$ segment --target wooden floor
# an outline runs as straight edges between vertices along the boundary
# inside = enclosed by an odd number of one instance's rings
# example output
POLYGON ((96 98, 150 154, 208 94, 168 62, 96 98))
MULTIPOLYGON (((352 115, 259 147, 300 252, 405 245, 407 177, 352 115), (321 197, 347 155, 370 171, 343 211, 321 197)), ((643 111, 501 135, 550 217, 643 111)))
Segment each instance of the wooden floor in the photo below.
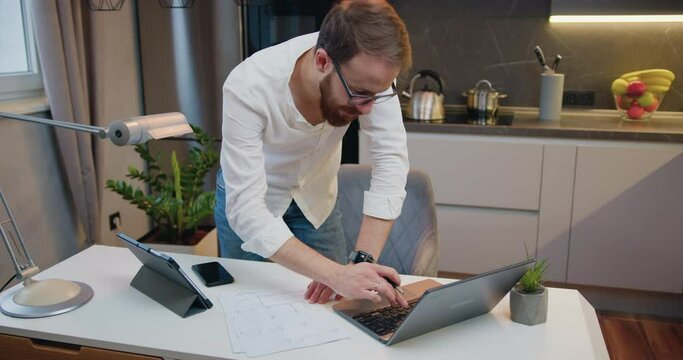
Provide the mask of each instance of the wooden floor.
POLYGON ((674 359, 678 360, 683 359, 683 322, 635 315, 604 312, 598 311, 598 318, 611 360, 625 360, 674 359))

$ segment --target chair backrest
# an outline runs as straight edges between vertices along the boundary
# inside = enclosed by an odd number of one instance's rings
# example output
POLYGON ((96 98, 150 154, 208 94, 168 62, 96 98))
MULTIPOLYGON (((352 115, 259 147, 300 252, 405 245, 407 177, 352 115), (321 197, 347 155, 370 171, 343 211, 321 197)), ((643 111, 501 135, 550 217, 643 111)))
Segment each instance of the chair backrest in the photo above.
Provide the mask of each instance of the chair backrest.
MULTIPOLYGON (((395 268, 400 273, 427 276, 436 276, 438 269, 439 247, 439 239, 436 220, 436 212, 432 187, 428 175, 418 170, 411 170, 408 175, 406 189, 407 194, 403 206, 401 214, 396 220, 380 257, 378 263, 395 268)), ((342 223, 349 252, 353 250, 359 231, 363 216, 362 212, 364 192, 369 190, 372 168, 366 165, 343 164, 338 172, 339 200, 339 205, 342 215, 342 223)))

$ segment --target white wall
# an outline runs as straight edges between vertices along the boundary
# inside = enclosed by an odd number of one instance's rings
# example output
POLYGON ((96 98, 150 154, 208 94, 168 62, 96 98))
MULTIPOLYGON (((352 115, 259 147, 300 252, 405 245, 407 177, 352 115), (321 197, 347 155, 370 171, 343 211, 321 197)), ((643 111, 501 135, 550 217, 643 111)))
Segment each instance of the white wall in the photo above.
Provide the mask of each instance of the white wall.
MULTIPOLYGON (((80 251, 77 244, 83 243, 83 237, 78 230, 71 202, 71 195, 63 180, 63 175, 56 150, 56 140, 51 129, 47 127, 0 119, 0 184, 9 202, 17 222, 34 260, 39 267, 46 268, 80 251)), ((84 12, 89 29, 86 33, 86 44, 90 47, 88 72, 93 123, 104 127, 114 120, 142 114, 140 75, 138 62, 135 2, 126 2, 121 11, 113 12, 84 12)), ((136 238, 149 230, 149 222, 144 213, 105 188, 106 179, 124 179, 128 166, 133 165, 143 169, 144 164, 131 147, 117 147, 107 141, 95 141, 100 199, 101 243, 110 245, 117 243, 113 232, 109 232, 108 219, 110 213, 120 212, 122 219, 122 229, 136 238)), ((4 247, 0 245, 0 281, 4 281, 15 272, 4 247)), ((4 216, 4 211, 0 211, 0 216, 4 216)))
MULTIPOLYGON (((83 235, 77 231, 72 202, 61 170, 59 157, 55 151, 56 143, 53 130, 45 126, 31 124, 0 118, 0 184, 31 255, 37 266, 44 269, 74 254, 79 250, 77 244, 83 243, 83 235)), ((0 280, 4 283, 15 271, 4 246, 0 246, 0 280)), ((0 217, 3 221, 7 218, 4 209, 0 207, 0 217)), ((43 117, 47 114, 33 114, 43 117)))
MULTIPOLYGON (((90 78, 93 122, 100 126, 106 126, 115 120, 143 114, 142 103, 141 76, 139 72, 135 1, 127 1, 119 12, 89 12, 90 29, 89 34, 89 45, 92 50, 90 61, 92 65, 89 72, 90 78)), ((144 170, 144 163, 134 151, 133 147, 118 147, 107 141, 97 141, 96 146, 96 158, 98 173, 98 189, 100 193, 100 242, 106 245, 117 245, 119 242, 115 236, 116 231, 109 231, 109 215, 119 211, 121 215, 121 226, 119 231, 123 231, 136 239, 149 231, 149 219, 143 212, 127 202, 118 195, 105 188, 106 179, 126 179, 127 168, 131 165, 144 170)))
MULTIPOLYGON (((0 184, 6 196, 36 264, 42 268, 46 268, 80 251, 77 244, 83 243, 84 238, 77 226, 71 202, 71 195, 65 183, 56 149, 54 130, 47 127, 0 119, 0 184)), ((86 40, 93 51, 89 53, 91 65, 88 70, 93 122, 102 127, 115 120, 138 115, 143 113, 140 68, 138 64, 136 2, 128 0, 118 12, 85 12, 90 27, 86 40)), ((100 199, 101 243, 108 245, 117 244, 114 233, 109 231, 108 218, 111 213, 120 212, 122 217, 121 229, 134 237, 139 237, 149 230, 149 220, 142 212, 104 187, 107 179, 124 179, 129 164, 141 168, 145 166, 131 147, 117 147, 106 141, 95 141, 100 199)), ((228 72, 239 62, 237 8, 233 2, 216 1, 210 4, 213 10, 203 13, 212 15, 206 19, 212 23, 213 43, 207 45, 214 50, 212 62, 214 76, 206 90, 218 103, 221 97, 220 88, 228 72)), ((4 281, 15 272, 4 247, 0 246, 0 281, 4 281)), ((219 136, 220 117, 207 120, 206 129, 219 136)), ((0 211, 0 217, 4 217, 4 211, 0 211)))

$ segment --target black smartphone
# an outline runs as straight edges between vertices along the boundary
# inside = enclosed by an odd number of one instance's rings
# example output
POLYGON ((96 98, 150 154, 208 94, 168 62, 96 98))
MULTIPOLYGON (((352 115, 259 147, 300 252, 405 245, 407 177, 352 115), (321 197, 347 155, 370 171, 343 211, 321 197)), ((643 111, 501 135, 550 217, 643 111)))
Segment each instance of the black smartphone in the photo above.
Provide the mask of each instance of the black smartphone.
POLYGON ((211 287, 224 284, 228 284, 234 282, 234 279, 230 273, 219 263, 214 261, 214 262, 203 263, 201 264, 196 264, 192 266, 192 270, 202 279, 204 283, 207 287, 211 287))

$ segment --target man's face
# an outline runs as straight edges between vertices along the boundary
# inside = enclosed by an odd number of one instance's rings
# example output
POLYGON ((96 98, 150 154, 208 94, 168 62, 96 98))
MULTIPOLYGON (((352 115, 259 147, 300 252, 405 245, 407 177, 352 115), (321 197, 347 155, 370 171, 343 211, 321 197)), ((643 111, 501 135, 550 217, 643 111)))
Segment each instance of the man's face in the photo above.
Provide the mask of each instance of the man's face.
POLYGON ((337 76, 335 72, 331 72, 323 78, 320 84, 320 90, 321 94, 320 105, 323 117, 330 125, 337 127, 343 127, 349 124, 362 113, 354 106, 349 105, 342 98, 347 95, 344 92, 343 96, 339 96, 339 90, 335 91, 335 86, 341 86, 333 81, 335 76, 337 76))
MULTIPOLYGON (((362 95, 375 95, 388 89, 400 71, 400 67, 392 64, 380 57, 359 53, 346 63, 339 66, 339 70, 346 81, 352 93, 362 95)), ((361 105, 349 105, 349 96, 337 72, 332 67, 332 71, 327 74, 320 83, 320 89, 321 95, 320 106, 324 119, 331 125, 337 127, 346 126, 360 115, 370 114, 374 102, 361 105)))

